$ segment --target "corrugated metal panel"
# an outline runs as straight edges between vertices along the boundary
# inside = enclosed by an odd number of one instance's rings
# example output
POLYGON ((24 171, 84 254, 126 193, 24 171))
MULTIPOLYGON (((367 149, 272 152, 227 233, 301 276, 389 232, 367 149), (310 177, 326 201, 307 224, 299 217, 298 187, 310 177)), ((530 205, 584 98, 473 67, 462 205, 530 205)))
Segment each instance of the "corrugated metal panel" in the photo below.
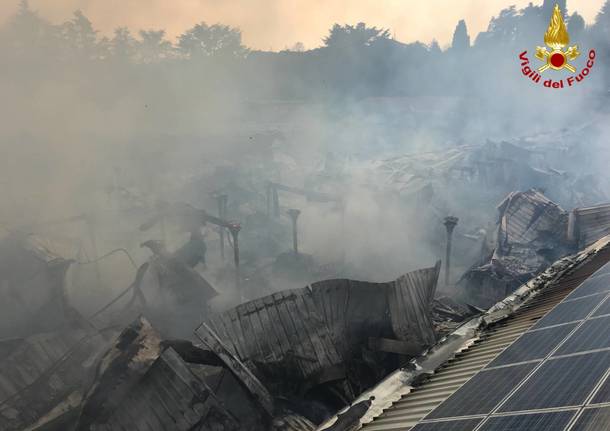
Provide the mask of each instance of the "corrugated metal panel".
POLYGON ((510 194, 498 207, 501 214, 500 219, 499 235, 500 247, 505 243, 513 245, 518 244, 526 245, 538 239, 541 232, 555 233, 561 236, 566 233, 568 215, 564 210, 536 190, 530 190, 526 192, 515 192, 510 194))
POLYGON ((7 341, 12 344, 11 353, 0 360, 0 402, 3 402, 38 379, 48 369, 67 353, 85 335, 84 331, 57 332, 35 335, 26 339, 11 341, 7 341))
POLYGON ((82 395, 81 389, 86 386, 94 363, 94 358, 105 345, 100 333, 74 330, 63 333, 40 334, 18 342, 11 353, 0 362, 0 430, 20 430, 31 424, 45 422, 43 418, 60 404, 65 403, 73 408, 74 404, 66 400, 72 397, 79 400, 82 395))
POLYGON ((390 283, 373 283, 348 280, 329 280, 315 283, 306 288, 281 292, 243 304, 231 310, 210 316, 205 323, 241 362, 260 376, 266 368, 281 368, 283 373, 292 368, 297 372, 296 378, 306 380, 342 364, 349 357, 350 350, 367 343, 368 338, 385 338, 418 342, 421 348, 436 342, 430 311, 440 267, 440 262, 435 267, 411 272, 390 283))
POLYGON ((206 424, 209 416, 213 417, 214 430, 238 430, 238 424, 220 406, 206 384, 193 374, 186 364, 172 348, 168 348, 161 354, 144 375, 122 400, 119 406, 104 424, 95 424, 93 429, 103 431, 143 430, 152 431, 164 431, 168 430, 183 431, 188 431, 198 424, 206 424))
POLYGON ((388 291, 388 300, 392 324, 396 338, 403 341, 414 341, 426 346, 436 343, 436 336, 432 320, 432 303, 435 294, 440 268, 440 261, 434 267, 415 271, 404 275, 398 279, 388 291))
POLYGON ((585 247, 591 244, 610 233, 610 204, 601 205, 592 207, 574 209, 574 213, 576 217, 576 225, 579 247, 585 247))
POLYGON ((243 304, 229 311, 211 316, 207 319, 207 324, 240 360, 252 370, 260 370, 257 364, 269 363, 284 368, 281 364, 289 362, 294 365, 293 370, 297 370, 299 378, 306 379, 342 362, 340 355, 333 343, 331 335, 308 290, 298 289, 281 292, 243 304))
POLYGON ((549 285, 538 295, 533 298, 509 317, 488 328, 473 346, 460 353, 437 370, 433 375, 400 399, 373 421, 363 426, 365 431, 380 431, 393 430, 408 431, 421 419, 447 398, 493 359, 584 281, 610 260, 610 248, 607 247, 585 264, 565 274, 558 280, 549 285))
POLYGON ((390 336, 392 330, 390 322, 387 318, 388 300, 386 292, 394 283, 371 283, 342 279, 320 281, 311 285, 311 295, 332 336, 332 341, 343 357, 349 357, 351 349, 359 345, 368 334, 374 334, 374 336, 390 336))

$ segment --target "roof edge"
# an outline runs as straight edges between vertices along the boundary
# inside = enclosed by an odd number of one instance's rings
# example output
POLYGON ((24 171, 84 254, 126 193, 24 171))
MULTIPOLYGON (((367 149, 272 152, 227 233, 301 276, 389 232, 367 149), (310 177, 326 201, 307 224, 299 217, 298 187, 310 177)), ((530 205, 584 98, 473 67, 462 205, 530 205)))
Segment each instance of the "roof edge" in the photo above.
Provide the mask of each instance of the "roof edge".
MULTIPOLYGON (((481 316, 476 317, 463 324, 450 334, 444 337, 435 345, 416 358, 412 359, 406 367, 397 370, 390 374, 374 387, 360 395, 351 405, 345 408, 319 426, 316 431, 328 430, 337 422, 338 416, 348 411, 354 405, 369 400, 373 397, 369 408, 361 418, 359 424, 349 430, 356 430, 375 419, 394 403, 410 392, 418 381, 423 377, 432 373, 440 366, 462 351, 468 348, 477 340, 482 329, 509 316, 519 309, 525 302, 539 294, 547 285, 588 262, 600 252, 610 246, 610 234, 577 253, 563 258, 557 261, 540 274, 524 284, 513 293, 491 307, 481 316)), ((341 428, 332 427, 333 431, 341 431, 341 428)))

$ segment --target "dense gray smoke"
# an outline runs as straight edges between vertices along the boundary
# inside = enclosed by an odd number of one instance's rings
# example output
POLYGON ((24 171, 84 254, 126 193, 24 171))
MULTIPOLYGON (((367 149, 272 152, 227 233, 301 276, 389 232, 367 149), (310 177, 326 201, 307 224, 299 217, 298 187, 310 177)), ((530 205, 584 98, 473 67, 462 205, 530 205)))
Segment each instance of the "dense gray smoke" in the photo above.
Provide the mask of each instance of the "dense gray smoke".
MULTIPOLYGON (((570 5, 562 4, 571 38, 582 53, 572 64, 582 71, 593 48, 597 55, 589 76, 571 88, 549 89, 523 75, 520 54, 526 51, 532 68, 537 68, 536 45, 542 45, 554 2, 500 10, 485 33, 469 35, 464 22, 458 24, 452 46, 442 50, 436 43, 404 44, 391 38, 390 32, 363 24, 333 26, 316 49, 274 52, 252 51, 242 44, 239 29, 201 23, 170 42, 161 30, 146 29, 134 34, 120 27, 110 39, 97 34, 94 23, 77 11, 62 24, 51 24, 22 1, 19 10, 0 30, 0 119, 0 221, 4 230, 41 234, 48 238, 47 246, 63 256, 85 263, 118 248, 125 248, 138 266, 151 255, 140 244, 150 239, 165 240, 168 250, 175 250, 188 239, 188 234, 170 220, 145 231, 137 229, 165 203, 185 203, 217 216, 216 191, 229 195, 227 219, 240 221, 243 283, 254 286, 264 278, 268 285, 251 296, 315 281, 316 274, 296 279, 266 271, 278 255, 291 249, 292 239, 286 208, 299 208, 299 249, 327 269, 319 274, 385 281, 413 269, 431 265, 444 254, 444 216, 457 215, 455 277, 475 263, 486 238, 494 231, 495 207, 509 191, 541 188, 566 209, 605 201, 608 182, 607 120, 610 2, 589 27, 570 5), (498 146, 503 141, 528 148, 503 175, 504 181, 462 181, 466 166, 504 157, 498 146), (273 229, 266 223, 268 182, 331 195, 338 200, 322 201, 279 191, 280 217, 273 229), (462 170, 446 168, 458 160, 462 170), (545 156, 554 145, 555 158, 545 156)), ((132 281, 136 270, 122 252, 72 269, 73 295, 92 312, 132 281)), ((204 233, 208 246, 208 262, 202 271, 219 290, 232 291, 230 247, 221 262, 217 229, 209 224, 204 233)), ((569 72, 549 72, 541 78, 567 79, 569 72)))

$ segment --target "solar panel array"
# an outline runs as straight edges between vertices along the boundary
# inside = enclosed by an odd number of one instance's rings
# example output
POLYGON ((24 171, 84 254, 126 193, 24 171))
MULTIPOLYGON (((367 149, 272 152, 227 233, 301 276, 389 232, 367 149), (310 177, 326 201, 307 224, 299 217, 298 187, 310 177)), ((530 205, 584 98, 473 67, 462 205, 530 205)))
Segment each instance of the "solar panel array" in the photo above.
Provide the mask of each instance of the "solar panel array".
POLYGON ((423 419, 412 431, 526 431, 546 430, 593 431, 610 430, 610 262, 584 282, 531 328, 423 419))

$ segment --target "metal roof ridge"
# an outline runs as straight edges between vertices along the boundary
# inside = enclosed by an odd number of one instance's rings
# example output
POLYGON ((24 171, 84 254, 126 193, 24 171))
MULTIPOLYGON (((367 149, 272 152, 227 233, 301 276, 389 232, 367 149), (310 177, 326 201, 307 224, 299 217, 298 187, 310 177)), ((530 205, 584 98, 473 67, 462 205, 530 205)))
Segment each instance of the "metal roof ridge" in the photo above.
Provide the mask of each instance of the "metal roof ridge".
POLYGON ((410 361, 408 365, 395 371, 380 381, 377 385, 361 394, 351 405, 344 408, 335 415, 318 426, 317 431, 328 430, 337 420, 338 416, 346 412, 353 406, 364 401, 370 400, 371 404, 366 413, 361 417, 359 425, 352 430, 356 430, 380 416, 383 412, 404 396, 410 393, 419 380, 431 374, 441 366, 461 352, 473 345, 479 338, 480 332, 488 326, 501 320, 513 314, 523 305, 531 299, 543 292, 545 287, 586 263, 603 250, 610 247, 610 235, 607 235, 588 247, 575 254, 563 258, 557 261, 540 274, 524 284, 511 294, 491 307, 481 316, 476 317, 461 325, 451 333, 441 339, 432 347, 410 361))

